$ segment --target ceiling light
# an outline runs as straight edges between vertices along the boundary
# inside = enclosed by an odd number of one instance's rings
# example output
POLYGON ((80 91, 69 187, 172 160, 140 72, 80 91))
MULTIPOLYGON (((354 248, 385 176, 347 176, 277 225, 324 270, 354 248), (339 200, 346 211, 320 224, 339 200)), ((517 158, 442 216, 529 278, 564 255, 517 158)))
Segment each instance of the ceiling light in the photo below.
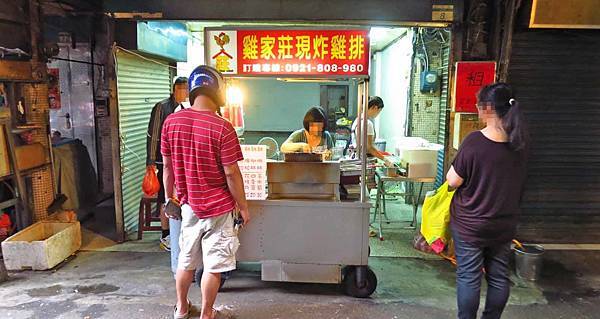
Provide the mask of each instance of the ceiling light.
POLYGON ((371 27, 369 35, 371 43, 372 42, 376 42, 385 38, 390 30, 392 29, 390 28, 376 27, 371 27))

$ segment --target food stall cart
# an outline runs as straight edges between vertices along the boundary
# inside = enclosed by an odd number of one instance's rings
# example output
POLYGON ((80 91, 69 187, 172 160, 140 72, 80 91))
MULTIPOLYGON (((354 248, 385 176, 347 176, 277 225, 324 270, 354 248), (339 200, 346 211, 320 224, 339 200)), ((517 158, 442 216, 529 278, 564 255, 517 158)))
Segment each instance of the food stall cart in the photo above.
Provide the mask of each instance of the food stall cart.
MULTIPOLYGON (((253 217, 251 223, 239 232, 240 245, 237 254, 238 262, 257 262, 261 264, 262 280, 271 281, 343 284, 346 294, 357 297, 367 297, 375 291, 377 280, 375 273, 368 267, 369 247, 369 225, 370 205, 365 186, 361 185, 360 201, 342 202, 339 197, 340 163, 331 161, 303 161, 289 160, 267 162, 268 197, 249 201, 250 211, 253 217)), ((368 94, 369 42, 367 29, 273 29, 269 30, 235 29, 209 29, 205 30, 206 62, 219 70, 229 79, 241 77, 288 77, 309 79, 330 78, 357 78, 361 81, 358 87, 358 113, 363 115, 358 131, 363 132, 361 140, 366 140, 366 130, 359 130, 367 124, 366 109, 368 94)), ((241 105, 228 105, 222 114, 242 114, 241 105)), ((362 147, 361 181, 365 181, 366 169, 366 148, 362 147)), ((233 118, 234 126, 239 125, 239 119, 233 118)), ((256 193, 246 194, 255 199, 256 193)))

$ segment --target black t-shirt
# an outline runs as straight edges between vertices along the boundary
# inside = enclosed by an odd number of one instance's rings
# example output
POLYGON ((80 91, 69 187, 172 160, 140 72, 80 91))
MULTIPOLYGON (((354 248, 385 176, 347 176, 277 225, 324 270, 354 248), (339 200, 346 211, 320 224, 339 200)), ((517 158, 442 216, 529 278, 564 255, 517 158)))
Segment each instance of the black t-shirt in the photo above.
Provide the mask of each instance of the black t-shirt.
POLYGON ((524 153, 512 151, 507 143, 495 142, 485 137, 482 132, 478 131, 470 134, 465 138, 453 163, 453 167, 458 175, 464 179, 463 183, 456 191, 451 204, 451 220, 452 230, 458 233, 461 240, 482 246, 493 245, 508 242, 514 238, 520 213, 519 206, 526 175, 526 159, 524 153))

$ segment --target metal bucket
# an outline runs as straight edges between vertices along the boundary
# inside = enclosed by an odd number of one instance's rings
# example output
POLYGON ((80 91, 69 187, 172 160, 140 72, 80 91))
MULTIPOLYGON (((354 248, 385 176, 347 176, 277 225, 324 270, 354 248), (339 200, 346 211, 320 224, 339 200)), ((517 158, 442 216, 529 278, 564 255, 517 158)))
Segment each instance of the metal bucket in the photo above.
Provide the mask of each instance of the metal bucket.
POLYGON ((539 279, 541 273, 542 267, 543 255, 545 251, 541 245, 527 244, 523 244, 523 248, 514 247, 515 254, 516 274, 521 278, 525 280, 535 281, 539 279))

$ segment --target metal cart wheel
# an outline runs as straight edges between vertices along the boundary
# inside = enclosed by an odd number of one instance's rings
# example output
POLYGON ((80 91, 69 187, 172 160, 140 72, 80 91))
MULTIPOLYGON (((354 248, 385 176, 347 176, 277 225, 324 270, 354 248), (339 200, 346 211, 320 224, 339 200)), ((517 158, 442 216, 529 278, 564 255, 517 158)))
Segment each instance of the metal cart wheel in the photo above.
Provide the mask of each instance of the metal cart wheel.
MULTIPOLYGON (((221 279, 219 288, 219 292, 221 290, 223 286, 226 281, 231 275, 232 271, 228 271, 228 272, 221 273, 221 279)), ((199 269, 199 270, 195 272, 195 280, 198 287, 201 287, 201 280, 203 272, 203 269, 199 269)))
POLYGON ((377 285, 377 278, 374 272, 367 266, 349 266, 346 270, 346 274, 343 282, 344 292, 348 295, 358 298, 366 298, 370 296, 376 289, 377 285), (359 272, 363 273, 362 283, 360 283, 361 280, 359 272))

